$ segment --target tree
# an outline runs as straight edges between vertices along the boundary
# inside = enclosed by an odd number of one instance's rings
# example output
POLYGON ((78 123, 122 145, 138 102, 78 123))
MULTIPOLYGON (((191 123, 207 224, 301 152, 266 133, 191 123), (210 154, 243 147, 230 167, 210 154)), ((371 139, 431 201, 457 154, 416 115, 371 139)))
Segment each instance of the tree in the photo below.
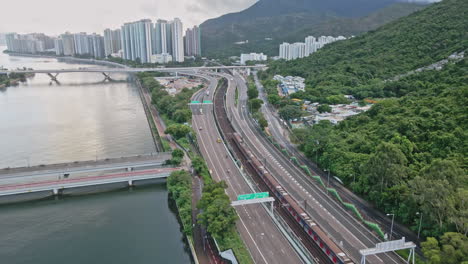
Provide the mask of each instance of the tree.
POLYGON ((181 123, 185 123, 189 121, 190 121, 192 114, 190 110, 188 109, 179 109, 178 111, 177 109, 173 116, 173 118, 176 122, 181 123))
POLYGON ((377 148, 375 152, 370 157, 369 161, 365 164, 363 169, 370 183, 370 187, 373 191, 375 196, 381 197, 382 191, 401 182, 402 180, 407 178, 408 171, 407 164, 407 159, 400 149, 394 144, 382 142, 377 148))
POLYGON ((262 116, 258 121, 258 122, 260 126, 263 130, 268 126, 268 121, 262 116))
POLYGON ((183 137, 184 137, 191 132, 191 128, 185 125, 178 124, 174 124, 167 127, 167 128, 165 132, 166 134, 170 134, 175 137, 173 138, 179 139, 183 137))
POLYGON ((291 105, 287 105, 279 109, 279 115, 285 120, 290 120, 294 119, 299 118, 302 116, 302 111, 300 107, 299 106, 291 105))
POLYGON ((170 163, 177 166, 180 165, 184 156, 185 155, 183 151, 179 149, 176 149, 172 151, 172 160, 171 158, 170 163))
POLYGON ((326 112, 330 113, 332 112, 332 108, 328 105, 324 104, 322 104, 317 107, 317 111, 320 113, 324 113, 326 112))
POLYGON ((468 263, 468 240, 467 236, 459 233, 451 232, 447 232, 442 235, 439 243, 436 238, 428 237, 425 242, 421 243, 424 256, 428 259, 430 264, 440 264, 438 263, 451 264, 468 263))
POLYGON ((275 94, 269 94, 267 98, 269 103, 273 105, 274 106, 278 106, 279 102, 281 99, 281 97, 279 95, 275 94))
POLYGON ((216 238, 223 238, 225 233, 229 233, 226 231, 232 230, 238 217, 235 211, 231 206, 229 197, 226 195, 225 190, 227 187, 226 182, 222 181, 217 183, 211 183, 205 186, 203 190, 203 194, 197 206, 203 212, 198 215, 199 222, 206 227, 208 232, 216 238))
POLYGON ((260 99, 257 98, 249 100, 249 104, 250 108, 253 113, 258 112, 261 107, 263 103, 264 102, 260 99))
POLYGON ((428 237, 426 241, 421 243, 422 249, 424 255, 428 260, 430 264, 437 264, 441 263, 440 255, 440 251, 439 244, 436 238, 430 237, 428 237))
POLYGON ((249 87, 247 91, 248 97, 250 99, 254 99, 258 97, 259 93, 255 86, 251 87, 249 87))

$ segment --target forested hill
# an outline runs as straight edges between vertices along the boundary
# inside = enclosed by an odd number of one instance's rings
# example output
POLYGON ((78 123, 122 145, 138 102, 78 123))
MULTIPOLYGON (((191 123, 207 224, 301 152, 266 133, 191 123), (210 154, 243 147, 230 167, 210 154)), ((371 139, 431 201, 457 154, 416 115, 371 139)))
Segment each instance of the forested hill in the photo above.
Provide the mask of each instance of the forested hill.
POLYGON ((423 8, 425 5, 413 3, 404 3, 394 0, 333 0, 329 1, 313 0, 260 0, 255 5, 241 12, 225 15, 218 18, 208 20, 201 25, 202 31, 203 52, 204 56, 215 57, 238 56, 242 52, 262 52, 274 56, 278 55, 279 44, 285 41, 294 42, 303 41, 308 34, 317 35, 342 35, 347 36, 360 34, 423 8), (249 40, 249 44, 236 45, 235 42, 244 41, 249 40))
POLYGON ((306 78, 308 88, 307 96, 313 97, 319 95, 323 97, 332 94, 352 94, 362 97, 379 97, 384 96, 383 89, 379 82, 446 58, 452 53, 466 50, 468 46, 468 21, 467 17, 468 1, 464 0, 445 0, 427 7, 408 16, 385 25, 374 31, 369 32, 349 40, 337 42, 326 46, 309 57, 288 62, 280 61, 271 64, 269 72, 287 75, 298 75, 306 78))

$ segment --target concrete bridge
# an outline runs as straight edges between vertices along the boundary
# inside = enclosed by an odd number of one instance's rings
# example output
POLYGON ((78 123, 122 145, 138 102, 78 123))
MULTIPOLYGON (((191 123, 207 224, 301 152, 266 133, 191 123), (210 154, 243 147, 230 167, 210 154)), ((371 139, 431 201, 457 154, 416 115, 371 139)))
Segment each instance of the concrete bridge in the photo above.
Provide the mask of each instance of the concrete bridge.
POLYGON ((159 167, 167 160, 171 158, 171 152, 164 152, 162 153, 158 153, 143 155, 105 159, 101 160, 79 161, 66 163, 43 165, 0 169, 0 185, 8 179, 33 178, 42 178, 50 176, 55 177, 74 174, 87 173, 93 173, 105 171, 124 169, 129 171, 134 169, 148 167, 159 167))
POLYGON ((180 72, 193 71, 212 70, 216 71, 226 69, 230 70, 239 69, 262 69, 266 67, 265 65, 256 65, 254 66, 220 66, 198 67, 185 67, 163 68, 165 67, 157 68, 89 68, 67 69, 51 69, 31 70, 27 69, 7 70, 0 70, 0 74, 24 73, 45 74, 49 75, 53 81, 57 81, 58 75, 62 73, 100 73, 104 75, 105 79, 111 79, 109 74, 114 73, 129 73, 152 72, 180 72))
POLYGON ((61 178, 54 180, 49 180, 18 184, 9 184, 0 186, 0 196, 3 196, 36 192, 51 191, 54 195, 58 195, 62 189, 101 185, 116 183, 128 183, 129 187, 133 185, 135 181, 152 179, 165 178, 169 176, 171 172, 181 169, 179 168, 156 168, 158 169, 153 169, 115 173, 98 176, 85 177, 69 179, 65 178, 61 178))

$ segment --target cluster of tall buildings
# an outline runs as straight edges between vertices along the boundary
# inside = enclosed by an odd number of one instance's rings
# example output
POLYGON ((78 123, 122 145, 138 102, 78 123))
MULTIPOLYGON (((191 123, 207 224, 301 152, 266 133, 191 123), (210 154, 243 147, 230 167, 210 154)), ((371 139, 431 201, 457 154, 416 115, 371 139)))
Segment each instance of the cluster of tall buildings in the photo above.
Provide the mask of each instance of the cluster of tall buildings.
POLYGON ((201 56, 201 33, 200 28, 196 26, 186 30, 184 38, 182 22, 178 17, 170 21, 162 20, 158 20, 154 24, 150 19, 145 19, 133 22, 126 23, 119 29, 112 30, 108 29, 104 30, 103 36, 95 33, 89 34, 84 32, 78 33, 65 33, 55 38, 47 36, 43 34, 33 34, 21 35, 14 33, 6 34, 7 49, 12 52, 27 53, 36 54, 34 53, 53 52, 59 56, 80 56, 97 58, 114 57, 120 57, 126 60, 137 61, 143 63, 157 63, 180 62, 184 62, 184 56, 201 56))
POLYGON ((44 52, 53 48, 54 46, 54 39, 40 33, 25 34, 7 33, 5 36, 5 41, 7 45, 9 51, 13 52, 22 53, 27 53, 34 54, 44 52))
POLYGON ((289 43, 284 43, 280 45, 279 52, 279 59, 292 60, 307 57, 321 48, 325 45, 333 42, 341 40, 345 40, 346 38, 342 36, 335 37, 329 36, 323 36, 316 38, 312 36, 305 37, 305 42, 299 42, 291 44, 289 43))
POLYGON ((95 33, 91 34, 88 34, 84 32, 74 34, 66 33, 61 35, 54 40, 54 47, 56 55, 73 56, 84 56, 98 58, 105 58, 104 42, 104 38, 102 36, 95 33))
POLYGON ((143 63, 166 63, 171 60, 175 62, 184 62, 184 55, 191 56, 201 56, 200 30, 196 26, 192 29, 187 29, 184 42, 183 27, 182 21, 178 18, 175 19, 170 21, 164 20, 157 20, 154 24, 148 19, 123 24, 121 31, 121 43, 124 59, 134 61, 138 60, 143 63))

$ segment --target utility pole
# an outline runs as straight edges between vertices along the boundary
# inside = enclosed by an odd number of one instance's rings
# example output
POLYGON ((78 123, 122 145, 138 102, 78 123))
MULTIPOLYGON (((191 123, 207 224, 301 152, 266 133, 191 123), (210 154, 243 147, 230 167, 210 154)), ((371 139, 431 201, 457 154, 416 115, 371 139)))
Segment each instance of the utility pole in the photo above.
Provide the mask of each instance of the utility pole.
POLYGON ((416 215, 420 215, 420 219, 419 224, 417 236, 418 240, 419 240, 421 228, 422 226, 422 213, 418 212, 417 211, 416 215))
POLYGON ((393 239, 392 238, 393 229, 394 219, 395 214, 385 214, 388 216, 392 215, 390 216, 392 216, 391 228, 390 231, 389 240, 393 239))

